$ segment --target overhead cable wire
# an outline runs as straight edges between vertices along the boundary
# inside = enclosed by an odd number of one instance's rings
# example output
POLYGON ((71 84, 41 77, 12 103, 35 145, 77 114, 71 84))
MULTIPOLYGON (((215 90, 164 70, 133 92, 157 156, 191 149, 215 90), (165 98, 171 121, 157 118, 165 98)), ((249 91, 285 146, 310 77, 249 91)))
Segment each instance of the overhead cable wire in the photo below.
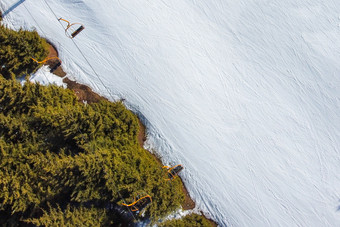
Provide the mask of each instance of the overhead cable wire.
MULTIPOLYGON (((30 15, 31 17, 35 22, 40 29, 43 34, 46 39, 47 37, 47 36, 43 29, 42 29, 33 16, 30 12, 25 5, 24 3, 23 5, 26 10, 30 15)), ((64 106, 65 110, 66 108, 66 113, 70 118, 75 120, 75 118, 71 115, 70 110, 66 107, 64 106)), ((77 127, 78 132, 79 132, 82 137, 83 140, 88 142, 88 141, 85 137, 83 132, 82 131, 81 132, 79 127, 77 127)), ((46 77, 46 72, 42 70, 42 73, 46 79, 49 84, 53 84, 49 79, 47 75, 46 77)), ((31 51, 30 50, 30 54, 32 58, 34 57, 31 51)), ((21 40, 23 40, 22 37, 21 38, 20 36, 21 40)), ((23 44, 24 42, 26 46, 26 44, 24 41, 23 44)), ((27 48, 28 50, 30 49, 28 48, 27 48)))
MULTIPOLYGON (((85 60, 90 67, 93 71, 97 77, 98 79, 104 87, 108 92, 113 101, 115 100, 112 96, 110 91, 104 83, 92 65, 83 52, 72 38, 73 45, 74 44, 85 60)), ((55 17, 58 21, 62 28, 65 30, 64 26, 63 25, 60 21, 58 17, 51 7, 50 7, 49 3, 45 0, 43 0, 46 4, 55 17)), ((125 199, 124 199, 115 185, 116 190, 115 190, 116 192, 123 201, 125 203, 126 203, 125 199)), ((136 222, 137 220, 136 218, 130 209, 128 209, 128 210, 133 217, 136 222)))
MULTIPOLYGON (((107 91, 112 100, 112 101, 116 100, 111 93, 111 92, 100 77, 99 75, 90 62, 87 58, 84 53, 77 44, 73 38, 71 38, 71 39, 73 43, 80 53, 92 70, 102 85, 107 91)), ((53 10, 52 7, 50 7, 49 3, 45 0, 43 0, 46 4, 64 30, 65 30, 65 28, 62 23, 61 23, 59 19, 60 19, 53 10)), ((68 31, 66 31, 68 35, 70 35, 68 31)))
MULTIPOLYGON (((41 31, 47 39, 47 37, 45 33, 41 28, 33 16, 29 11, 25 5, 25 8, 40 29, 41 31)), ((77 45, 77 48, 82 54, 85 59, 97 76, 99 77, 99 76, 94 69, 85 56, 81 51, 79 47, 77 45)), ((116 185, 113 186, 115 186, 115 190, 118 196, 122 199, 125 204, 126 202, 124 198, 123 198, 118 189, 116 185)), ((128 210, 129 212, 134 219, 136 222, 137 220, 135 216, 129 208, 128 210)), ((44 71, 42 71, 42 72, 46 79, 50 84, 52 84, 51 82, 46 75, 44 71)), ((49 5, 46 1, 45 2, 48 6, 52 12, 56 17, 58 20, 58 18, 49 5)), ((78 132, 83 136, 83 140, 84 138, 83 132, 79 129, 81 128, 77 127, 78 132)), ((27 48, 27 44, 24 42, 23 42, 27 49, 28 49, 30 53, 29 53, 32 57, 32 53, 29 48, 27 48)), ((74 118, 70 115, 70 112, 67 107, 66 109, 68 115, 70 117, 74 118)), ((76 44, 73 39, 73 42, 76 46, 76 44)), ((104 86, 106 89, 108 88, 104 85, 104 86)), ((64 26, 60 23, 62 27, 64 26)), ((20 37, 22 41, 24 40, 20 37)), ((101 83, 103 84, 102 80, 101 83)), ((88 143, 88 140, 87 141, 88 143)))

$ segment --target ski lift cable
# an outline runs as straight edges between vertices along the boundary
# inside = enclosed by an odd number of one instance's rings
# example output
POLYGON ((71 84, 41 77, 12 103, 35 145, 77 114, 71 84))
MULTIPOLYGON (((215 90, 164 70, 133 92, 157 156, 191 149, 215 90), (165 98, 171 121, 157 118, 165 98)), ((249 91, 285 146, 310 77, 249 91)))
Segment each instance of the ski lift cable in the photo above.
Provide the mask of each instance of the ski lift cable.
MULTIPOLYGON (((92 65, 85 55, 84 53, 77 44, 73 38, 72 40, 73 44, 74 44, 83 57, 94 73, 102 85, 108 92, 108 93, 112 99, 113 100, 115 100, 112 95, 110 91, 106 85, 104 83, 92 65)), ((53 10, 49 4, 46 0, 44 0, 44 1, 57 20, 64 30, 65 30, 64 26, 63 25, 60 21, 60 20, 53 10)), ((119 196, 123 201, 126 205, 126 202, 124 198, 121 195, 119 191, 116 186, 116 191, 119 196)), ((137 221, 135 217, 131 211, 129 209, 129 211, 132 215, 135 220, 137 221)), ((66 31, 67 33, 67 30, 66 31)))
MULTIPOLYGON (((24 3, 23 5, 24 7, 31 17, 35 22, 40 29, 44 36, 47 38, 47 36, 43 29, 42 29, 33 16, 30 12, 25 5, 24 3)), ((48 81, 49 84, 53 84, 48 77, 45 72, 46 71, 42 71, 42 73, 47 81, 48 81)), ((70 110, 66 107, 64 105, 64 107, 66 110, 67 115, 72 119, 74 119, 70 113, 70 110)), ((80 130, 78 126, 77 128, 78 132, 82 135, 83 140, 86 141, 86 139, 83 134, 80 130)), ((34 62, 35 60, 38 64, 37 60, 36 60, 32 57, 31 57, 34 62)), ((32 52, 30 50, 30 55, 33 56, 32 52)), ((21 40, 23 39, 20 36, 21 40)), ((60 61, 60 62, 62 61, 58 58, 60 61)), ((24 42, 26 46, 26 44, 24 41, 23 44, 24 42)), ((45 58, 43 61, 46 60, 45 58)), ((30 49, 28 48, 27 48, 28 50, 30 49)))
MULTIPOLYGON (((74 39, 71 39, 73 43, 76 47, 80 53, 92 70, 102 85, 107 91, 112 100, 115 100, 112 95, 111 92, 100 77, 99 75, 94 68, 83 52, 77 44, 74 39)), ((52 8, 46 0, 43 0, 46 4, 57 20, 64 30, 65 30, 65 28, 61 22, 60 19, 53 10, 52 8)), ((70 35, 69 33, 68 35, 70 35)))
MULTIPOLYGON (((62 62, 60 58, 56 56, 54 57, 48 57, 44 59, 41 61, 39 61, 32 56, 31 59, 39 64, 41 64, 47 62, 48 60, 57 59, 58 59, 59 63, 61 64, 62 62)), ((47 39, 47 36, 43 29, 41 28, 39 24, 35 19, 31 13, 27 8, 25 4, 23 4, 24 7, 34 21, 37 26, 38 26, 40 30, 43 34, 46 39, 47 39)), ((47 78, 45 74, 46 80, 47 78)))
MULTIPOLYGON (((31 13, 27 8, 24 3, 23 5, 28 13, 29 13, 31 17, 34 21, 35 23, 41 31, 46 39, 47 39, 48 36, 46 34, 39 24, 31 13)), ((52 12, 56 17, 56 15, 52 10, 52 12)), ((61 61, 59 58, 60 62, 61 62, 61 61)))
MULTIPOLYGON (((24 6, 26 10, 30 15, 40 29, 46 38, 47 37, 44 31, 37 22, 33 16, 30 12, 25 5, 24 6)), ((87 62, 98 77, 100 77, 99 76, 94 69, 85 56, 75 42, 74 43, 79 51, 80 51, 84 58, 87 62)), ((33 56, 33 55, 32 51, 28 47, 26 41, 25 43, 22 37, 20 37, 21 40, 24 44, 29 52, 30 55, 33 56)), ((116 185, 115 186, 115 190, 124 203, 126 203, 125 199, 123 198, 118 189, 116 185)), ((44 59, 44 60, 39 62, 39 61, 31 57, 33 61, 37 62, 38 63, 42 63, 50 59, 52 58, 44 59)), ((43 70, 42 73, 46 79, 51 85, 52 83, 43 70)), ((135 216, 129 208, 128 210, 134 219, 136 222, 137 220, 135 216)), ((46 1, 45 2, 50 9, 52 13, 56 16, 52 9, 51 8, 46 1)), ((68 108, 66 108, 68 114, 70 118, 74 118, 70 115, 70 112, 68 108)), ((107 88, 102 81, 98 78, 106 89, 108 89, 107 88)), ((83 134, 79 128, 77 128, 79 133, 83 134)), ((150 200, 152 200, 151 198, 150 196, 150 200)), ((57 16, 56 18, 58 19, 57 16)))
MULTIPOLYGON (((45 32, 41 27, 37 21, 31 13, 27 8, 25 4, 23 4, 24 7, 36 24, 39 28, 43 34, 46 39, 48 37, 45 32)), ((87 140, 83 134, 80 130, 81 129, 77 128, 78 132, 82 135, 82 139, 85 141, 87 141, 87 140)), ((70 118, 73 119, 75 119, 71 116, 70 111, 67 107, 66 109, 67 113, 70 118)), ((52 84, 51 82, 46 75, 44 71, 43 70, 43 74, 47 81, 51 84, 52 84)), ((40 64, 39 62, 32 57, 32 61, 33 60, 40 64)), ((46 61, 50 59, 44 59, 42 62, 46 60, 46 61)), ((55 57, 59 59, 59 60, 61 64, 61 60, 57 57, 55 57)), ((53 11, 52 11, 54 15, 55 15, 53 11)))
MULTIPOLYGON (((73 38, 72 41, 78 50, 86 61, 89 66, 90 66, 92 70, 95 74, 98 79, 103 86, 105 88, 112 99, 113 101, 114 99, 110 91, 106 85, 104 83, 94 68, 91 64, 89 60, 87 58, 84 53, 77 44, 73 38)), ((171 181, 178 177, 178 174, 183 168, 182 165, 177 165, 170 168, 169 168, 167 172, 172 175, 172 179, 168 179, 171 181), (182 168, 174 175, 169 171, 179 166, 181 166, 182 168)), ((60 21, 60 18, 55 14, 53 10, 50 6, 46 0, 44 0, 44 1, 50 10, 54 15, 55 17, 58 21, 62 27, 64 29, 65 29, 63 25, 60 21)), ((70 23, 67 21, 66 21, 66 22, 70 23)), ((126 203, 125 201, 124 203, 126 203)))
POLYGON ((26 3, 22 4, 26 10, 30 15, 32 19, 33 19, 35 23, 39 28, 44 35, 46 37, 47 37, 44 31, 40 26, 39 24, 35 19, 31 13, 27 8, 25 4, 26 3))
MULTIPOLYGON (((94 72, 98 79, 108 92, 112 99, 113 100, 114 100, 111 94, 111 93, 99 76, 98 74, 91 64, 74 40, 73 38, 72 40, 73 44, 74 44, 83 57, 86 61, 87 63, 91 68, 93 72, 94 72)), ((44 1, 45 3, 53 14, 58 21, 60 25, 61 25, 63 29, 65 29, 61 22, 60 21, 58 17, 50 6, 48 2, 45 0, 44 1)), ((122 196, 119 191, 118 189, 117 191, 117 187, 115 184, 115 190, 119 196, 123 201, 125 203, 126 203, 125 199, 122 196)), ((137 220, 133 213, 129 210, 129 211, 135 220, 136 222, 137 220)))

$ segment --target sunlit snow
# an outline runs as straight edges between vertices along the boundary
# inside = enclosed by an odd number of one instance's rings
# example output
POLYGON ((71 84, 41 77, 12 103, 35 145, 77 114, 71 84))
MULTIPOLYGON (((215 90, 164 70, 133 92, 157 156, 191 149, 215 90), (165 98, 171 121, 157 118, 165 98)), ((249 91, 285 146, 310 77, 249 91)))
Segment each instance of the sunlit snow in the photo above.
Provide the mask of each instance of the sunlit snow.
POLYGON ((35 82, 37 82, 43 85, 53 84, 59 86, 65 87, 66 89, 67 85, 62 81, 64 79, 51 73, 50 72, 50 68, 46 66, 42 66, 39 70, 30 77, 30 81, 35 82))

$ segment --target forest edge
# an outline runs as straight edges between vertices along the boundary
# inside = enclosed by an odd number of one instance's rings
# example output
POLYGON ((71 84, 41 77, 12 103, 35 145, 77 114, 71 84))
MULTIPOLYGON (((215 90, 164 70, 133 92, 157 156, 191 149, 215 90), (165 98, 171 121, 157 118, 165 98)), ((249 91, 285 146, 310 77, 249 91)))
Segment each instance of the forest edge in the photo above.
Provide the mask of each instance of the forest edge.
MULTIPOLYGON (((62 78, 63 78, 63 82, 67 85, 67 88, 73 91, 77 97, 79 102, 94 103, 98 102, 101 100, 107 100, 106 98, 101 96, 96 93, 89 87, 85 85, 77 83, 76 81, 73 81, 66 77, 66 74, 62 68, 62 66, 60 66, 52 73, 62 78)), ((185 186, 181 178, 179 177, 182 183, 182 190, 185 196, 185 200, 181 205, 183 210, 190 210, 195 208, 195 203, 190 196, 188 191, 185 186)), ((144 149, 144 143, 146 140, 146 128, 137 115, 139 126, 139 131, 137 136, 140 147, 144 149)), ((58 57, 58 52, 56 48, 50 41, 46 40, 49 45, 49 52, 47 57, 58 57)), ((47 65, 51 68, 54 67, 57 62, 56 58, 46 62, 45 65, 47 65)), ((200 214, 210 222, 212 227, 216 227, 217 223, 212 220, 208 218, 202 213, 200 214)), ((159 157, 157 157, 153 152, 148 151, 154 157, 156 161, 163 165, 159 157)))

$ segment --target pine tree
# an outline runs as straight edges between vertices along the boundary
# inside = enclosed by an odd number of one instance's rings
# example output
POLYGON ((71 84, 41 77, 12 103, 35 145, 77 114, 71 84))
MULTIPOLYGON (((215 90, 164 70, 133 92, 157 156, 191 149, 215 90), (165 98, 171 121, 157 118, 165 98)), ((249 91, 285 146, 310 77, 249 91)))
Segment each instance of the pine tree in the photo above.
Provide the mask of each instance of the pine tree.
POLYGON ((9 29, 2 25, 0 25, 0 72, 4 77, 8 79, 12 77, 19 76, 19 77, 24 75, 29 74, 36 70, 38 66, 32 59, 33 58, 43 60, 47 55, 48 46, 45 40, 39 37, 38 33, 35 31, 31 32, 22 30, 16 31, 9 29))
POLYGON ((25 220, 25 222, 33 224, 37 226, 53 226, 57 227, 62 226, 71 226, 69 227, 78 226, 90 226, 88 227, 97 226, 107 226, 111 224, 107 217, 106 210, 102 209, 89 208, 81 207, 72 207, 69 205, 63 210, 58 206, 54 208, 49 203, 48 210, 44 210, 44 214, 38 218, 34 218, 25 220))

